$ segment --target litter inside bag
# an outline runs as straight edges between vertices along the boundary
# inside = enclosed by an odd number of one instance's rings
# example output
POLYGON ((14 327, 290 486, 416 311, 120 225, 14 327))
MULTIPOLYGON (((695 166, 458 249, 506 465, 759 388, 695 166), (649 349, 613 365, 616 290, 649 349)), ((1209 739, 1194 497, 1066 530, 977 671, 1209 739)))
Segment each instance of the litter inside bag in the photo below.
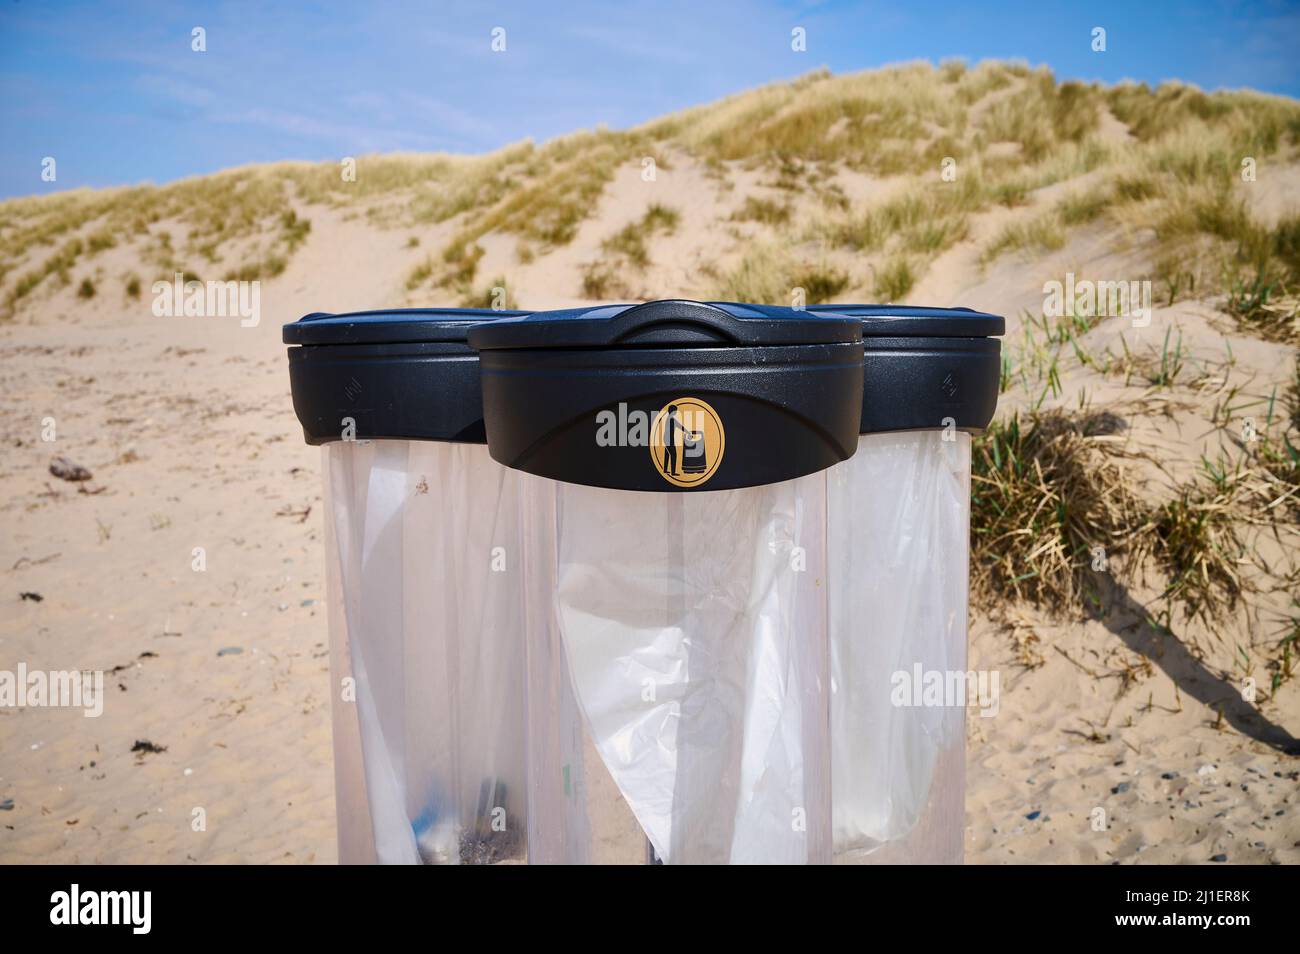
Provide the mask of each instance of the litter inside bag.
POLYGON ((515 474, 489 460, 485 447, 447 443, 382 441, 328 445, 329 479, 351 667, 375 858, 382 863, 490 863, 523 856, 525 825, 524 680, 518 571, 508 563, 519 555, 515 474))

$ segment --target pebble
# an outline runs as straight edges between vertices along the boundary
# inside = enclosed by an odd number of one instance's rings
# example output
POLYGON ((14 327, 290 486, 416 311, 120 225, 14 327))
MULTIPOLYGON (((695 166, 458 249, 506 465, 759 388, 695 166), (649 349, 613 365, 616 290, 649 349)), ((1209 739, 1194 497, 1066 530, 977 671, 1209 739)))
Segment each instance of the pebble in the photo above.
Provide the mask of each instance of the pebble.
POLYGON ((92 479, 92 473, 85 467, 65 457, 57 456, 50 461, 49 471, 52 475, 60 479, 71 482, 83 482, 92 479))
POLYGON ((1221 853, 1215 855, 1210 858, 1210 861, 1218 863, 1226 862, 1228 859, 1227 855, 1221 853))
POLYGON ((1200 777, 1204 777, 1213 774, 1217 771, 1217 766, 1208 763, 1199 767, 1196 774, 1200 777))
POLYGON ((1131 783, 1127 782, 1121 782, 1111 789, 1112 794, 1119 794, 1127 792, 1131 788, 1131 783))
POLYGON ((1025 816, 1026 819, 1031 821, 1037 819, 1041 815, 1041 811, 1033 811, 1025 816))
POLYGON ((220 648, 217 652, 218 657, 229 655, 233 655, 242 654, 243 650, 242 647, 234 646, 220 648))
POLYGON ((15 806, 14 800, 11 798, 0 800, 0 811, 12 811, 15 806))

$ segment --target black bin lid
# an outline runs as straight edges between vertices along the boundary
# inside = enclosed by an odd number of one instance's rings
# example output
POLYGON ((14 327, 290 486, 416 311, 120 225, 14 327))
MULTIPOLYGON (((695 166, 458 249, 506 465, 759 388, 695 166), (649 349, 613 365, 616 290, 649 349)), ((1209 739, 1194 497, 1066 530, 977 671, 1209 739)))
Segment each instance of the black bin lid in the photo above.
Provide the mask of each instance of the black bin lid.
POLYGON ((962 308, 861 304, 825 304, 808 307, 813 313, 846 315, 861 319, 863 335, 864 383, 860 433, 926 429, 983 430, 995 412, 1001 373, 1000 343, 997 336, 1004 334, 1005 322, 1002 316, 962 308))
POLYGON ((849 457, 856 448, 862 389, 861 320, 854 317, 738 303, 670 300, 536 313, 472 327, 468 342, 479 351, 485 422, 491 456, 507 466, 563 481, 619 489, 669 492, 718 490, 774 483, 816 472, 849 457))
POLYGON ((816 313, 835 313, 862 318, 864 339, 873 336, 898 337, 996 337, 1005 333, 1004 317, 963 307, 945 308, 921 306, 866 304, 831 304, 810 305, 807 310, 816 313))
POLYGON ((345 313, 313 313, 282 327, 282 341, 290 345, 336 345, 422 342, 465 342, 470 326, 488 320, 527 315, 526 311, 498 310, 471 308, 403 308, 345 313))
POLYGON ((343 440, 400 439, 485 443, 477 354, 465 343, 471 327, 482 323, 522 316, 528 312, 464 308, 411 308, 334 314, 314 313, 283 327, 282 338, 287 345, 294 407, 309 445, 343 440))
POLYGON ((471 338, 471 345, 481 351, 495 349, 664 346, 677 347, 797 345, 843 342, 853 323, 844 321, 843 315, 819 314, 784 307, 727 302, 699 302, 684 300, 663 300, 634 305, 615 305, 577 308, 532 313, 520 319, 503 321, 476 330, 471 338))

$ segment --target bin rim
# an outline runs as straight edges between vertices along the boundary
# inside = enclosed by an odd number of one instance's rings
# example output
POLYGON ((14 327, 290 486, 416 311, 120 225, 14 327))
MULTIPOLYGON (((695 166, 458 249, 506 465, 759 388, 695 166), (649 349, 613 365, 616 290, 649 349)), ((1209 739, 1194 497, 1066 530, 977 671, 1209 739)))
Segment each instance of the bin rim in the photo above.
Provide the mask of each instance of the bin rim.
POLYGON ((453 307, 412 307, 336 313, 314 312, 282 327, 282 342, 291 345, 351 345, 438 342, 465 343, 470 328, 477 323, 527 316, 528 311, 453 307))
POLYGON ((965 307, 944 307, 854 303, 826 303, 809 306, 807 310, 819 314, 833 313, 861 318, 864 338, 881 337, 951 337, 970 338, 999 337, 1005 334, 1005 320, 1002 316, 965 307))
POLYGON ((862 323, 850 316, 777 306, 719 301, 700 302, 683 299, 666 299, 643 302, 589 306, 536 312, 475 327, 468 336, 471 347, 482 350, 667 347, 754 347, 813 344, 836 344, 860 340, 862 323))

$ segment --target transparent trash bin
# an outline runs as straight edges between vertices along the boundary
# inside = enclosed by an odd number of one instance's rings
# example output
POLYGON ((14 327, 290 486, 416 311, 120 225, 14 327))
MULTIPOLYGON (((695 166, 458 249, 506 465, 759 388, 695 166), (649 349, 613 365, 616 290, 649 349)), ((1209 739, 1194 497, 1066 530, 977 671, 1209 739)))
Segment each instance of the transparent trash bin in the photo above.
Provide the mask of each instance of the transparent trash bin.
POLYGON ((964 705, 958 700, 899 690, 965 675, 970 433, 987 425, 996 403, 1002 318, 961 310, 835 305, 805 313, 752 306, 659 302, 534 315, 473 330, 470 341, 480 351, 489 446, 494 458, 521 473, 529 698, 529 860, 547 863, 856 863, 961 861, 964 824, 964 705))
POLYGON ((523 609, 520 567, 519 476, 490 460, 484 440, 477 360, 465 337, 474 323, 523 313, 452 309, 312 315, 285 327, 294 404, 308 443, 323 445, 332 701, 339 856, 343 863, 522 863, 526 852, 526 807, 523 609))
POLYGON ((861 433, 854 457, 826 471, 834 855, 836 863, 961 863, 964 839, 965 713, 972 701, 966 659, 970 489, 970 432, 987 427, 996 406, 1003 318, 964 309, 832 304, 809 309, 814 312, 854 315, 863 320, 864 386, 861 433))
POLYGON ((826 469, 853 454, 859 433, 862 387, 861 321, 755 306, 658 302, 540 314, 476 327, 469 340, 480 352, 486 425, 492 457, 522 473, 529 696, 530 861, 534 863, 827 863, 832 857, 826 469))

